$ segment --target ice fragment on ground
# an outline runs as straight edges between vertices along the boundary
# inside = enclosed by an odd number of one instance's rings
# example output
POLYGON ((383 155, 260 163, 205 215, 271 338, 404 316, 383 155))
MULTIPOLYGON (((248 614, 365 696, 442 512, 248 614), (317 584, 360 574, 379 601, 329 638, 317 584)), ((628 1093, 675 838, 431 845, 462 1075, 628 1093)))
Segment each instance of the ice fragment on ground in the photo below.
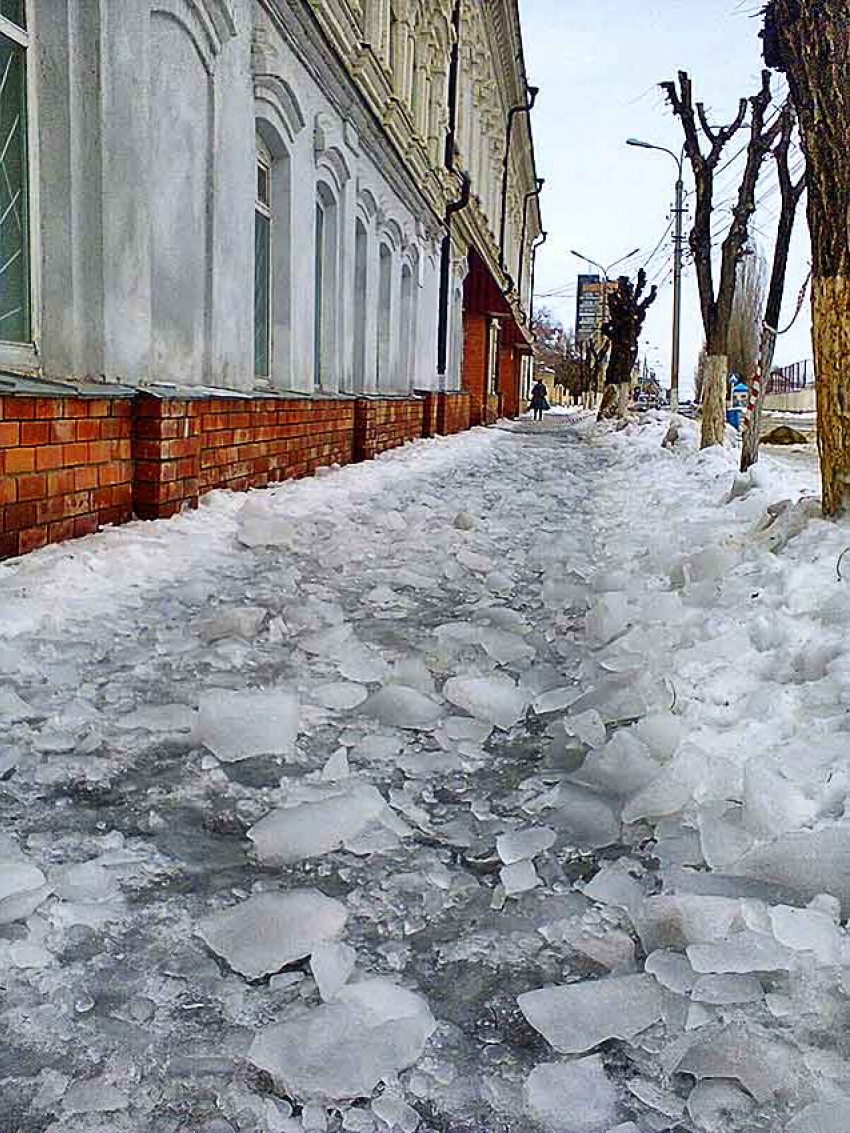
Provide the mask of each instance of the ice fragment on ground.
POLYGON ((193 729, 196 719, 196 712, 185 704, 148 704, 141 706, 132 712, 119 718, 116 722, 119 727, 134 730, 143 730, 166 733, 188 733, 193 729))
POLYGON ((636 726, 637 735, 648 748, 653 757, 662 763, 671 760, 686 736, 686 727, 683 720, 669 712, 657 712, 644 717, 636 726))
POLYGON ((54 888, 57 894, 64 899, 74 901, 98 901, 110 898, 118 892, 118 885, 115 877, 98 862, 95 860, 66 867, 54 880, 54 888))
POLYGON ((397 684, 388 684, 378 692, 369 697, 361 708, 362 713, 376 719, 383 725, 413 730, 430 731, 436 727, 444 714, 442 706, 432 699, 415 689, 397 684))
POLYGON ((821 1101, 813 1103, 795 1114, 784 1128, 784 1133, 846 1133, 850 1128, 850 1098, 835 1098, 828 1101, 821 1101))
POLYGON ((104 1112, 116 1112, 127 1108, 130 1103, 128 1095, 113 1085, 100 1079, 92 1079, 84 1081, 76 1081, 67 1089, 62 1102, 64 1112, 68 1114, 84 1114, 104 1112))
POLYGON ((597 902, 624 909, 631 915, 641 906, 645 896, 644 887, 630 871, 628 859, 622 859, 604 864, 592 880, 585 885, 584 892, 586 896, 597 902))
POLYGON ((606 798, 588 789, 569 783, 563 782, 535 802, 535 810, 552 810, 552 814, 547 815, 547 821, 565 832, 569 840, 584 849, 598 849, 615 843, 620 839, 621 826, 616 809, 606 798))
POLYGON ((466 741, 480 745, 488 739, 492 731, 492 725, 488 722, 467 717, 455 717, 447 718, 443 725, 443 729, 448 738, 456 742, 466 741))
POLYGON ((462 511, 457 514, 453 522, 454 527, 459 530, 466 531, 474 529, 476 525, 475 517, 469 512, 462 511))
POLYGON ((528 702, 526 693, 509 677, 497 674, 487 677, 456 677, 447 681, 443 693, 448 701, 470 713, 474 717, 485 721, 503 730, 508 730, 524 717, 528 702))
POLYGON ((557 941, 567 944, 571 948, 616 973, 624 973, 635 969, 634 942, 629 934, 605 921, 598 913, 590 913, 581 917, 572 916, 544 927, 542 933, 550 943, 557 941))
POLYGON ((319 945, 337 937, 347 921, 347 911, 342 903, 311 888, 258 894, 235 906, 215 913, 200 922, 195 931, 215 953, 224 958, 233 969, 251 980, 276 972, 288 964, 306 957, 319 945))
POLYGON ((414 689, 428 696, 432 696, 435 690, 433 676, 422 658, 417 655, 406 655, 396 661, 392 669, 391 683, 414 689))
POLYGON ((721 1079, 713 1080, 709 1079, 698 1083, 688 1097, 687 1108, 691 1118, 702 1133, 715 1133, 726 1126, 730 1120, 744 1118, 754 1107, 753 1098, 735 1082, 721 1079))
POLYGON ((791 1046, 755 1028, 742 1023, 734 1023, 722 1028, 708 1027, 698 1030, 694 1041, 673 1068, 679 1073, 689 1074, 698 1079, 731 1079, 739 1082, 761 1104, 780 1092, 794 1093, 799 1087, 802 1076, 799 1063, 799 1053, 791 1046))
POLYGON ((682 1117, 685 1107, 683 1099, 671 1092, 662 1089, 652 1081, 641 1077, 636 1077, 628 1080, 626 1084, 629 1092, 646 1106, 671 1119, 678 1119, 682 1117))
POLYGON ((391 1133, 415 1133, 420 1123, 419 1114, 400 1097, 386 1090, 382 1095, 372 1101, 371 1107, 372 1111, 377 1118, 390 1128, 391 1133))
POLYGON ((691 993, 692 1000, 713 1005, 759 1002, 765 997, 761 983, 755 977, 747 975, 726 975, 705 975, 696 980, 691 993))
POLYGON ((580 695, 579 690, 572 686, 567 686, 543 692, 536 697, 532 705, 535 714, 540 715, 561 711, 569 707, 580 695))
POLYGON ((498 836, 496 843, 497 852, 503 863, 507 865, 533 858, 549 849, 555 842, 557 837, 556 832, 547 827, 532 827, 514 831, 498 836))
POLYGON ((600 647, 606 645, 628 629, 630 622, 629 603, 625 595, 620 593, 609 593, 602 596, 586 615, 585 622, 586 635, 589 643, 600 647))
POLYGON ((780 905, 769 910, 772 932, 778 942, 796 951, 809 951, 814 953, 820 963, 828 965, 840 964, 843 938, 831 916, 814 908, 802 909, 780 905))
POLYGON ((356 959, 355 950, 349 945, 339 942, 319 944, 312 952, 310 962, 311 971, 318 987, 322 1000, 327 1001, 335 997, 348 980, 354 970, 356 959))
POLYGON ((251 640, 257 635, 267 614, 265 607, 239 607, 219 608, 194 622, 192 627, 205 642, 210 643, 233 636, 251 640))
POLYGON ((376 652, 354 639, 345 641, 341 649, 337 652, 336 663, 342 677, 352 681, 362 683, 383 682, 388 678, 389 666, 376 652))
POLYGON ((787 832, 797 830, 812 823, 817 812, 817 804, 806 796, 797 786, 773 769, 765 765, 761 756, 749 759, 744 770, 744 823, 753 833, 764 837, 775 838, 787 832))
POLYGON ((327 708, 345 711, 350 710, 363 703, 368 695, 368 690, 362 685, 349 682, 333 682, 316 687, 312 692, 312 697, 318 703, 327 708))
POLYGON ((332 782, 347 778, 350 774, 350 769, 347 752, 345 748, 340 748, 331 755, 323 766, 321 778, 326 782, 332 782))
POLYGON ((677 994, 684 995, 688 994, 697 980, 697 976, 690 964, 686 955, 666 949, 657 949, 648 955, 644 966, 646 971, 654 976, 662 986, 677 994))
POLYGON ((352 648, 351 640, 353 636, 353 628, 347 622, 317 632, 299 640, 299 647, 309 654, 326 658, 332 660, 336 660, 346 657, 352 648))
POLYGON ((250 1062, 273 1076, 277 1084, 293 1097, 318 1098, 334 1101, 370 1095, 377 1084, 411 1066, 420 1058, 436 1024, 426 1001, 420 996, 383 979, 372 979, 344 987, 334 1001, 319 1007, 291 1022, 274 1025, 258 1033, 249 1051, 250 1062))
POLYGON ((543 883, 536 872, 533 862, 526 860, 520 860, 513 864, 504 866, 500 871, 501 881, 507 896, 515 896, 535 888, 543 883))
POLYGON ((618 1117, 617 1091, 607 1076, 601 1057, 594 1055, 570 1062, 544 1063, 538 1065, 527 1078, 524 1091, 527 1108, 532 1117, 551 1133, 606 1133, 618 1117))
POLYGON ((568 735, 572 735, 582 743, 592 747, 597 747, 605 743, 607 732, 606 726, 599 713, 593 708, 573 716, 567 717, 564 722, 564 727, 568 735))
POLYGON ((230 763, 261 755, 288 755, 292 753, 298 732, 299 721, 298 698, 294 693, 284 688, 278 688, 235 691, 219 689, 204 693, 200 699, 197 729, 198 739, 220 760, 230 763))
POLYGON ((361 833, 383 814, 387 806, 378 789, 369 784, 345 781, 338 789, 328 788, 331 793, 324 798, 274 810, 249 829, 248 836, 254 844, 258 858, 263 862, 287 864, 334 851, 361 833))
POLYGON ((850 822, 822 826, 814 830, 794 831, 777 840, 754 847, 726 871, 733 875, 755 878, 794 890, 809 899, 825 892, 839 899, 844 917, 850 916, 850 822))
POLYGON ((623 809, 623 822, 630 823, 643 819, 658 819, 679 813, 687 806, 704 777, 708 756, 693 745, 685 744, 652 782, 627 802, 623 809))
POLYGON ((754 840, 752 835, 742 827, 740 807, 729 808, 724 802, 701 808, 698 817, 701 849, 706 862, 712 869, 720 870, 735 862, 751 848, 754 840))
POLYGON ((20 919, 26 919, 45 901, 51 891, 41 870, 31 864, 15 859, 0 860, 0 925, 8 924, 20 919))
POLYGON ((642 943, 647 954, 657 949, 668 948, 681 950, 691 944, 726 940, 740 914, 740 901, 723 897, 706 897, 687 894, 653 896, 645 900, 633 919, 642 943))
POLYGON ((622 797, 630 796, 648 786, 664 769, 650 757, 647 747, 630 730, 620 729, 605 746, 595 748, 590 751, 581 767, 573 775, 574 780, 595 789, 622 797))
POLYGON ((561 1053, 578 1054, 591 1049, 602 1042, 613 1038, 630 1039, 662 1018, 662 990, 651 975, 639 974, 604 979, 563 986, 552 986, 525 993, 518 997, 519 1006, 531 1026, 542 1034, 553 1047, 561 1053))
POLYGON ((757 971, 763 972, 789 970, 795 965, 794 953, 776 942, 773 937, 763 933, 747 930, 729 936, 727 940, 720 940, 710 943, 690 945, 687 950, 688 958, 695 971, 702 973, 732 973, 745 974, 757 971))
POLYGON ((37 719, 39 714, 9 686, 0 687, 0 720, 7 724, 37 719))

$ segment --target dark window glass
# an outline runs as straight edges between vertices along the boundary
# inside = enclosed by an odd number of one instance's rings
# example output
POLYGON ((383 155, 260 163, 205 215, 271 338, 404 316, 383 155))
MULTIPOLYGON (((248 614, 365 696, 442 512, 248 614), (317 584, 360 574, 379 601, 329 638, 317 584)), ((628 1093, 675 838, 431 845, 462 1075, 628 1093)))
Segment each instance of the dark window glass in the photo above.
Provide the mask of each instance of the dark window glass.
POLYGON ((26 27, 25 18, 25 7, 24 0, 0 0, 0 14, 14 23, 22 27, 26 27))
POLYGON ((255 377, 268 377, 270 370, 270 239, 271 225, 269 217, 258 210, 255 213, 255 236, 254 349, 255 377))
POLYGON ((270 181, 269 170, 264 164, 258 162, 257 171, 257 198, 260 202, 268 207, 270 203, 270 198, 269 185, 270 181))
POLYGON ((23 49, 0 34, 0 341, 30 342, 30 314, 27 197, 26 94, 25 54, 23 49))

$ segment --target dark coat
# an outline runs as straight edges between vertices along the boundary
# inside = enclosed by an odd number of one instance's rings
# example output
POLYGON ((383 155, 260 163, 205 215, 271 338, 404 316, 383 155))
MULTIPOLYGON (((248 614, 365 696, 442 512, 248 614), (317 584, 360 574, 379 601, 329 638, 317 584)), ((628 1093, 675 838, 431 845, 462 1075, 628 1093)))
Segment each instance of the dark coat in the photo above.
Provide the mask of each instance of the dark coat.
POLYGON ((549 409, 548 396, 548 389, 542 381, 538 381, 532 389, 531 404, 532 409, 549 409))

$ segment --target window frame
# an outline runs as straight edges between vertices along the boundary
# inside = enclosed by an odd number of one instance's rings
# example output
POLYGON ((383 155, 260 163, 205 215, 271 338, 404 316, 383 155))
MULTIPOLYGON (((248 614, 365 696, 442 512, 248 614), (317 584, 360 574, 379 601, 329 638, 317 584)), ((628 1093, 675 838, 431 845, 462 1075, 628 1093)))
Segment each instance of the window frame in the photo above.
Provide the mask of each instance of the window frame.
POLYGON ((256 254, 256 220, 258 213, 268 221, 268 244, 266 270, 266 348, 267 368, 265 374, 258 374, 256 367, 256 262, 254 281, 254 381, 256 385, 266 387, 270 385, 274 368, 274 321, 273 316, 274 258, 273 173, 274 158, 268 148, 258 136, 256 140, 256 150, 255 169, 256 176, 254 210, 255 226, 255 256, 256 254), (259 191, 260 173, 262 169, 265 175, 266 200, 262 198, 259 191))
POLYGON ((38 87, 32 57, 36 35, 33 7, 24 0, 25 26, 18 25, 5 16, 0 15, 0 33, 24 51, 26 114, 25 131, 26 143, 27 201, 26 199, 29 305, 29 341, 21 342, 0 338, 0 369, 14 372, 31 373, 40 370, 41 298, 40 181, 38 134, 38 87))

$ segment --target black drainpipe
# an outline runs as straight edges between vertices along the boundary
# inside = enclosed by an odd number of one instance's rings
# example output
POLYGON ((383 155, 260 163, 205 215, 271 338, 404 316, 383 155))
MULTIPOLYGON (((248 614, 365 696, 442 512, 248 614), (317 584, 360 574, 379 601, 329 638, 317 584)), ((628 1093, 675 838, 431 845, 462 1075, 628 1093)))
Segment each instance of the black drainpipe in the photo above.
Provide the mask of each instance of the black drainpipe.
POLYGON ((528 94, 527 103, 514 106, 509 110, 507 120, 501 191, 501 210, 499 243, 500 265, 505 271, 505 261, 504 257, 506 229, 507 199, 509 168, 513 123, 514 117, 520 113, 529 113, 533 110, 540 88, 528 86, 527 90, 528 94))
POLYGON ((525 195, 519 255, 517 291, 520 308, 522 308, 522 288, 524 269, 526 235, 527 235, 528 206, 531 199, 539 197, 545 183, 544 179, 537 179, 536 188, 525 195))
MULTIPOLYGON (((439 389, 445 389, 448 352, 448 338, 450 303, 450 282, 452 237, 451 233, 453 216, 467 207, 470 199, 470 183, 467 174, 461 171, 461 199, 447 204, 444 221, 444 234, 441 253, 438 325, 438 349, 437 368, 439 389)), ((454 34, 448 80, 448 111, 449 119, 445 150, 445 167, 449 173, 455 173, 455 150, 460 52, 461 0, 455 0, 452 19, 454 34)))
POLYGON ((534 296, 536 265, 536 258, 539 248, 543 246, 548 238, 548 232, 542 231, 538 239, 532 247, 531 289, 529 308, 529 325, 533 328, 534 312, 534 296))

